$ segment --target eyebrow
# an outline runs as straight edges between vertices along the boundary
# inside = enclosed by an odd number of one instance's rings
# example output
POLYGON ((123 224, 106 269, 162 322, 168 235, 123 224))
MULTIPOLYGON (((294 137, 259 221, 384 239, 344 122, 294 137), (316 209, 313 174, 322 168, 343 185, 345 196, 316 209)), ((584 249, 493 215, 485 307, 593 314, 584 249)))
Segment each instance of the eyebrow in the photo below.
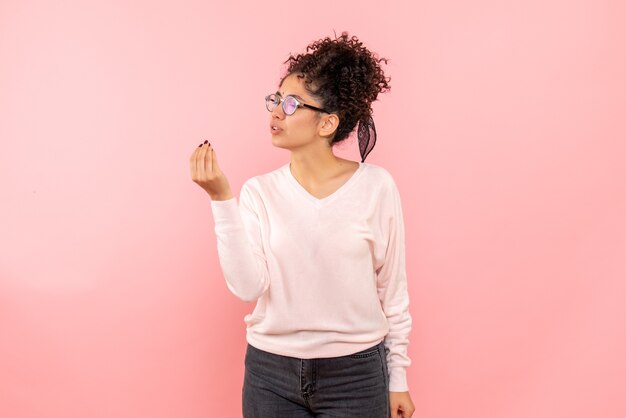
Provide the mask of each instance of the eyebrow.
MULTIPOLYGON (((290 95, 300 100, 304 101, 304 99, 298 95, 294 94, 292 94, 290 95)), ((278 91, 276 91, 275 94, 280 95, 282 97, 284 97, 284 94, 283 94, 278 91)))

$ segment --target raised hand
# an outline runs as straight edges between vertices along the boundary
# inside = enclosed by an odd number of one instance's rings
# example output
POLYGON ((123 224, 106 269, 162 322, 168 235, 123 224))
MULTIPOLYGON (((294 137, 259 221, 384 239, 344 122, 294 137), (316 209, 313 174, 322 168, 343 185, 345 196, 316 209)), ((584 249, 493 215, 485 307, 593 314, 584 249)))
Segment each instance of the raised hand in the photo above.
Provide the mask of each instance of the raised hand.
POLYGON ((220 168, 217 159, 215 152, 208 141, 204 141, 199 147, 195 149, 190 158, 190 168, 192 180, 205 190, 210 196, 212 200, 227 200, 233 197, 228 180, 220 168))

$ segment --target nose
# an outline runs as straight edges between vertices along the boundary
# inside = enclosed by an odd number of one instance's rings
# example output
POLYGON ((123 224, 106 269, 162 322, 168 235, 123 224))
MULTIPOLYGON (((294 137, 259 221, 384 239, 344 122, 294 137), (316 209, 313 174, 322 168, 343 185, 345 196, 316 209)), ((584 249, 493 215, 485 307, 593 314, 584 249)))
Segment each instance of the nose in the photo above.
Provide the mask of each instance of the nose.
POLYGON ((271 113, 272 118, 278 118, 280 119, 285 117, 286 116, 282 108, 282 102, 272 110, 271 113))

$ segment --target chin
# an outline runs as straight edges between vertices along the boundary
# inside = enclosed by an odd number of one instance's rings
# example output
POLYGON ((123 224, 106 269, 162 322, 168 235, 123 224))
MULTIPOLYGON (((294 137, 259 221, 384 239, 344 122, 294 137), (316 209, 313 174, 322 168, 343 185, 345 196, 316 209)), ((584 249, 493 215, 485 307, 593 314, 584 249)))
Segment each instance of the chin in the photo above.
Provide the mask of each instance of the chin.
POLYGON ((289 148, 284 145, 285 144, 281 144, 281 142, 278 138, 274 137, 272 137, 272 145, 279 148, 283 148, 287 149, 289 148))

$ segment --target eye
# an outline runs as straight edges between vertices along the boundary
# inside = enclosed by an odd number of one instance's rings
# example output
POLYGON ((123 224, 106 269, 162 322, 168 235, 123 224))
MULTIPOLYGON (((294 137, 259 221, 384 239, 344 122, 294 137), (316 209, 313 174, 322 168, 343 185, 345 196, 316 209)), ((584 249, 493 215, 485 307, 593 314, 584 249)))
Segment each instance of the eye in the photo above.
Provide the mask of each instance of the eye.
POLYGON ((290 114, 294 113, 298 105, 297 101, 294 97, 290 96, 287 96, 284 101, 284 107, 285 113, 290 114))

